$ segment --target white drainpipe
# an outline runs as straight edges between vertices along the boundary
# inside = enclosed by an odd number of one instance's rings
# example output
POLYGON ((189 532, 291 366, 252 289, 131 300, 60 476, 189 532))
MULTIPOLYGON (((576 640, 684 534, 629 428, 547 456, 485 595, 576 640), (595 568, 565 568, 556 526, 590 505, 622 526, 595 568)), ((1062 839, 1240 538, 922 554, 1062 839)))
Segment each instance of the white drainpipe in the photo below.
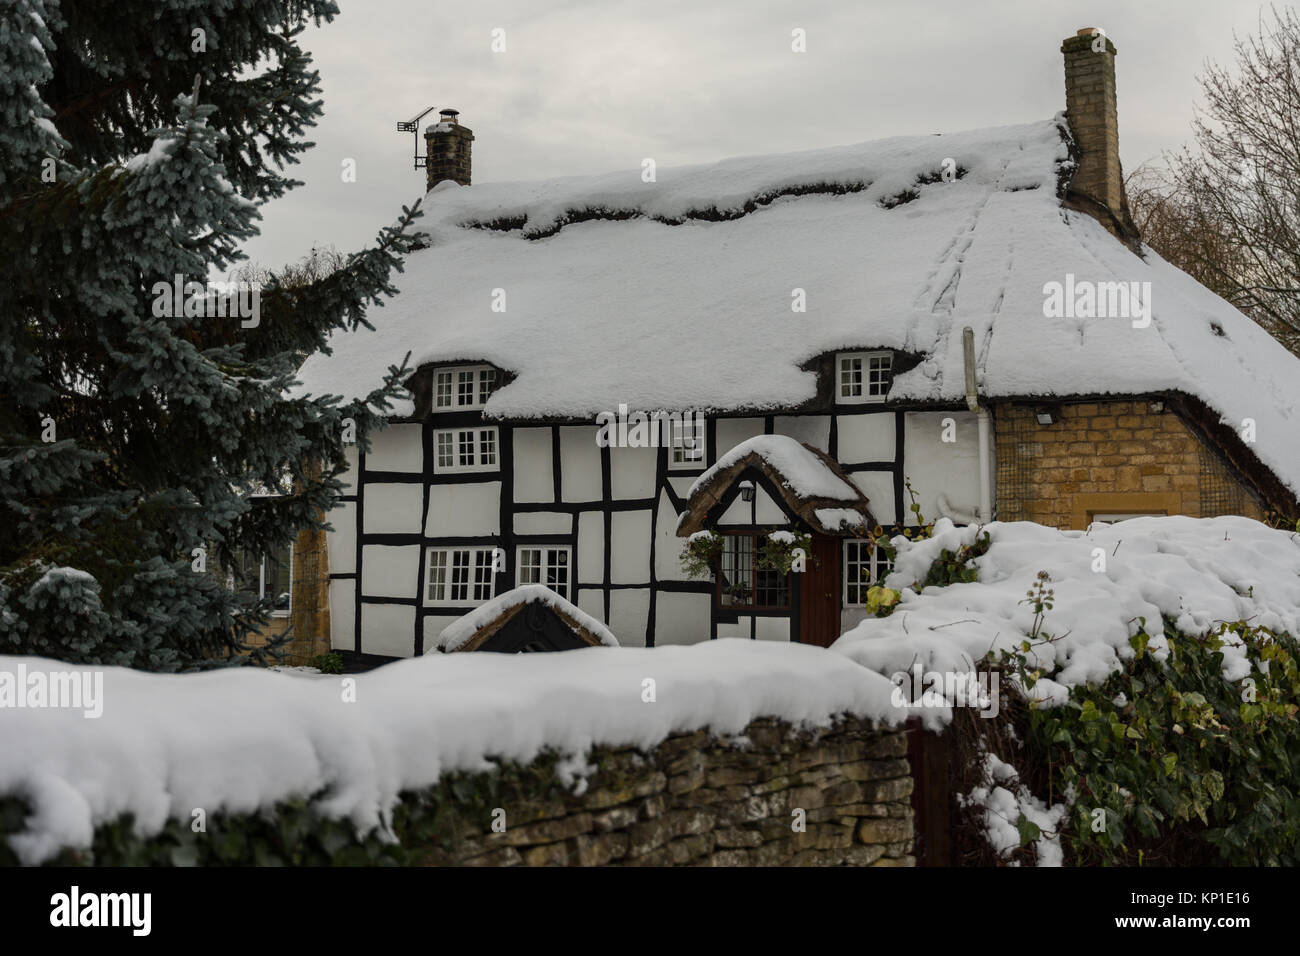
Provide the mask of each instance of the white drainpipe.
POLYGON ((976 366, 973 329, 967 325, 962 332, 963 344, 966 400, 968 408, 977 417, 979 474, 979 505, 977 517, 984 522, 990 521, 992 516, 992 496, 990 466, 991 454, 991 418, 988 411, 979 404, 976 381, 976 366))

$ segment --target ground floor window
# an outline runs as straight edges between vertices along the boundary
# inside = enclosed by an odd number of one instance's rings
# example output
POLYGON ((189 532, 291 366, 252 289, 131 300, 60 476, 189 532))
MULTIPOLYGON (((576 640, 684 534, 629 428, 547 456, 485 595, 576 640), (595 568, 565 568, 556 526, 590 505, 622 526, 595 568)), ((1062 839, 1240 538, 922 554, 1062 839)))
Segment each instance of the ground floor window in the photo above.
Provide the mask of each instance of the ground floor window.
POLYGON ((757 567, 757 557, 761 539, 767 536, 762 533, 723 534, 724 546, 720 555, 717 579, 717 602, 720 607, 741 607, 757 609, 785 609, 790 607, 790 575, 774 569, 757 567))
POLYGON ((844 542, 843 568, 844 582, 844 606, 866 606, 868 589, 888 574, 891 568, 888 558, 880 548, 873 546, 871 539, 849 539, 844 542))
POLYGON ((236 565, 230 572, 229 583, 242 606, 250 606, 262 600, 270 599, 273 616, 287 616, 291 609, 292 577, 292 546, 286 546, 263 556, 247 549, 241 553, 236 565))
POLYGON ((465 605, 483 603, 494 596, 494 548, 436 548, 428 550, 425 602, 429 604, 465 605))
POLYGON ((566 546, 521 546, 517 553, 518 584, 542 584, 548 587, 566 599, 570 599, 570 549, 566 546))

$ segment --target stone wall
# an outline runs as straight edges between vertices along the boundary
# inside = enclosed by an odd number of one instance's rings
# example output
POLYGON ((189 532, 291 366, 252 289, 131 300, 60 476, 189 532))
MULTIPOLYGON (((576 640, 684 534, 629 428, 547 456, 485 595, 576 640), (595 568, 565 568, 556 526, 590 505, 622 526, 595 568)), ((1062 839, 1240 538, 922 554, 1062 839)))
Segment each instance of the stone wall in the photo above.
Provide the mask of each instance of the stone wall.
POLYGON ((772 720, 756 720, 745 730, 749 744, 741 748, 701 732, 673 735, 648 755, 632 749, 598 748, 588 759, 596 768, 581 796, 561 787, 542 797, 502 793, 498 806, 457 804, 439 815, 440 845, 415 856, 428 865, 692 865, 715 866, 817 865, 914 866, 912 788, 904 731, 876 730, 863 721, 849 720, 821 733, 798 731, 772 720), (493 810, 504 810, 504 831, 492 832, 493 810), (802 809, 803 832, 794 829, 802 809))
POLYGON ((1004 521, 1027 520, 1062 529, 1084 529, 1093 515, 1105 513, 1161 513, 1205 517, 1234 513, 1260 519, 1264 513, 1254 496, 1167 402, 1159 412, 1146 400, 1071 403, 1053 408, 1058 420, 1047 426, 1036 423, 1036 406, 1004 404, 995 407, 997 475, 997 517, 1004 521))

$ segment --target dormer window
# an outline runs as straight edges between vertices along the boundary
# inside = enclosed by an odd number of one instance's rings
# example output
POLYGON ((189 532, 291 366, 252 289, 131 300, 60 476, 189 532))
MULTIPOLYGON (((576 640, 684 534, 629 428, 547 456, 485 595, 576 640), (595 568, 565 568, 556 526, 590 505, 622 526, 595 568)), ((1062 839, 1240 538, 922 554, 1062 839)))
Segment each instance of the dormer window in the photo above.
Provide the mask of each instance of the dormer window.
POLYGON ((892 353, 888 351, 841 353, 837 356, 836 402, 840 404, 857 404, 884 401, 891 383, 892 373, 892 353))
POLYGON ((434 372, 433 395, 433 411, 471 410, 482 408, 496 383, 496 371, 492 366, 478 365, 440 368, 434 372))

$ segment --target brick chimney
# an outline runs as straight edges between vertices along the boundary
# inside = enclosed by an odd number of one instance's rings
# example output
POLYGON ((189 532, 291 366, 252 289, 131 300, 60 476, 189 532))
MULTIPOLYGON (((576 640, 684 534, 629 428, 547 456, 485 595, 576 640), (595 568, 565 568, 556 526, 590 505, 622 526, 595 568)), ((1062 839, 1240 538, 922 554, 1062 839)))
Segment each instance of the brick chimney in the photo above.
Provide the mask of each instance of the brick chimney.
POLYGON ((1109 38, 1096 28, 1084 28, 1062 42, 1061 50, 1064 55, 1066 98, 1066 118, 1075 142, 1075 159, 1078 165, 1068 189, 1065 204, 1096 217, 1113 235, 1135 248, 1139 241, 1138 231, 1131 218, 1124 189, 1119 147, 1115 69, 1116 48, 1109 38))
POLYGON ((431 189, 440 182, 451 180, 465 186, 471 185, 471 153, 474 136, 470 129, 459 124, 457 109, 446 108, 439 111, 439 123, 425 128, 427 164, 427 189, 431 189))

